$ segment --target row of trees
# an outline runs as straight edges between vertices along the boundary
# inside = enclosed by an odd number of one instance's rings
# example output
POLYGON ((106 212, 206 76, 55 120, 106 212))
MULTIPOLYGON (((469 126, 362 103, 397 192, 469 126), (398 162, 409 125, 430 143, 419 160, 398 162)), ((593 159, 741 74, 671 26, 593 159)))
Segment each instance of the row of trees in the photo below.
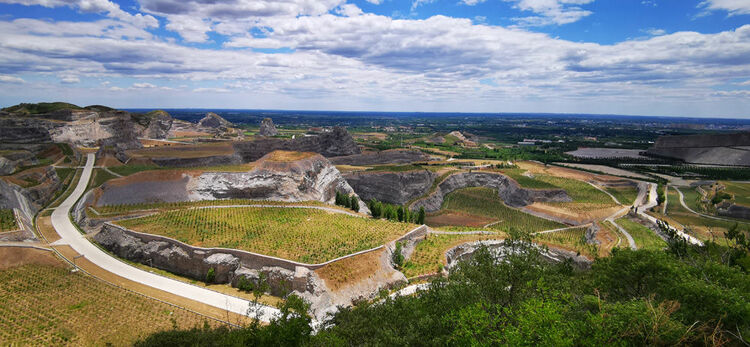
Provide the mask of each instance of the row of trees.
POLYGON ((354 195, 350 195, 342 193, 336 191, 335 205, 341 206, 352 209, 353 211, 358 212, 359 210, 359 202, 358 198, 354 195))
POLYGON ((372 198, 368 203, 368 208, 370 209, 371 213, 374 218, 383 218, 394 221, 420 224, 424 224, 425 218, 425 211, 422 206, 417 213, 414 213, 405 206, 401 205, 395 205, 382 202, 372 198))

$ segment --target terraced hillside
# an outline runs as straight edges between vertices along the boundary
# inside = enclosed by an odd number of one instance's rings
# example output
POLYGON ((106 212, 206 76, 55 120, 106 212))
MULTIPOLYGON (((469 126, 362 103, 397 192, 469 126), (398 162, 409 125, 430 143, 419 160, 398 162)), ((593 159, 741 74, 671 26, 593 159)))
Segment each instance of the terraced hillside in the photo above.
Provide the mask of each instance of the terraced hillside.
POLYGON ((315 209, 254 207, 189 209, 165 212, 141 218, 119 221, 118 224, 136 231, 170 237, 194 246, 238 249, 306 263, 319 263, 359 251, 376 247, 398 238, 417 226, 409 224, 370 219, 315 209))

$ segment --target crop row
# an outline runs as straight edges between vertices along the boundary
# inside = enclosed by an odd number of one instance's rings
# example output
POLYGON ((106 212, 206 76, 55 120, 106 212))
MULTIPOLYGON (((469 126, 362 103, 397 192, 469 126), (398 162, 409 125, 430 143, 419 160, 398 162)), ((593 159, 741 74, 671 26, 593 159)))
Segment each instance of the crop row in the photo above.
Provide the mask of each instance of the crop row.
MULTIPOLYGON (((238 199, 224 199, 220 200, 207 200, 195 201, 173 202, 155 202, 128 204, 108 205, 94 208, 99 214, 108 216, 124 214, 135 211, 152 210, 174 210, 192 207, 217 206, 244 205, 267 205, 290 206, 300 205, 315 206, 324 206, 332 208, 337 208, 339 207, 329 205, 319 201, 289 202, 258 200, 238 199)), ((349 209, 341 208, 344 211, 349 209)))
POLYGON ((26 265, 0 271, 0 340, 2 345, 103 345, 109 343, 120 345, 129 344, 154 332, 175 327, 188 328, 202 326, 206 320, 202 316, 116 288, 80 273, 71 273, 67 267, 43 265, 26 265))
POLYGON ((140 218, 120 221, 120 225, 138 231, 170 237, 195 246, 206 247, 217 247, 239 249, 307 263, 319 263, 355 252, 380 246, 404 234, 416 226, 411 224, 391 222, 384 220, 376 220, 312 209, 289 208, 232 207, 234 208, 192 209, 164 212, 140 218))

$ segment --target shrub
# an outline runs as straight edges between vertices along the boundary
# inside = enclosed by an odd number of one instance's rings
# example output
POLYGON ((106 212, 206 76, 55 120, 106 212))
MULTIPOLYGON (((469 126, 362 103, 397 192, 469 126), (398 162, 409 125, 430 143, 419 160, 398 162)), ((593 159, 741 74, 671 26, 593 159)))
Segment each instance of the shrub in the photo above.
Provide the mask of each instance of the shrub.
POLYGON ((403 247, 401 242, 397 242, 396 245, 395 249, 392 254, 392 261, 396 268, 399 269, 403 266, 404 260, 403 250, 402 249, 403 247))
POLYGON ((215 270, 214 268, 210 268, 207 273, 205 282, 208 283, 214 283, 215 277, 215 270))

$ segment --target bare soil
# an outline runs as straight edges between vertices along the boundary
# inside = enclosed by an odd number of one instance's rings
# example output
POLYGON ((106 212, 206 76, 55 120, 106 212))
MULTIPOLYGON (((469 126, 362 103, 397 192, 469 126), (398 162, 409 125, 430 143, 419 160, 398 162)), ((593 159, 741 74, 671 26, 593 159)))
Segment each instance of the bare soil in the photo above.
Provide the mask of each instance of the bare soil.
POLYGON ((0 247, 0 270, 2 270, 17 266, 29 264, 33 264, 55 266, 63 266, 61 260, 56 257, 53 252, 31 248, 19 247, 0 247))

